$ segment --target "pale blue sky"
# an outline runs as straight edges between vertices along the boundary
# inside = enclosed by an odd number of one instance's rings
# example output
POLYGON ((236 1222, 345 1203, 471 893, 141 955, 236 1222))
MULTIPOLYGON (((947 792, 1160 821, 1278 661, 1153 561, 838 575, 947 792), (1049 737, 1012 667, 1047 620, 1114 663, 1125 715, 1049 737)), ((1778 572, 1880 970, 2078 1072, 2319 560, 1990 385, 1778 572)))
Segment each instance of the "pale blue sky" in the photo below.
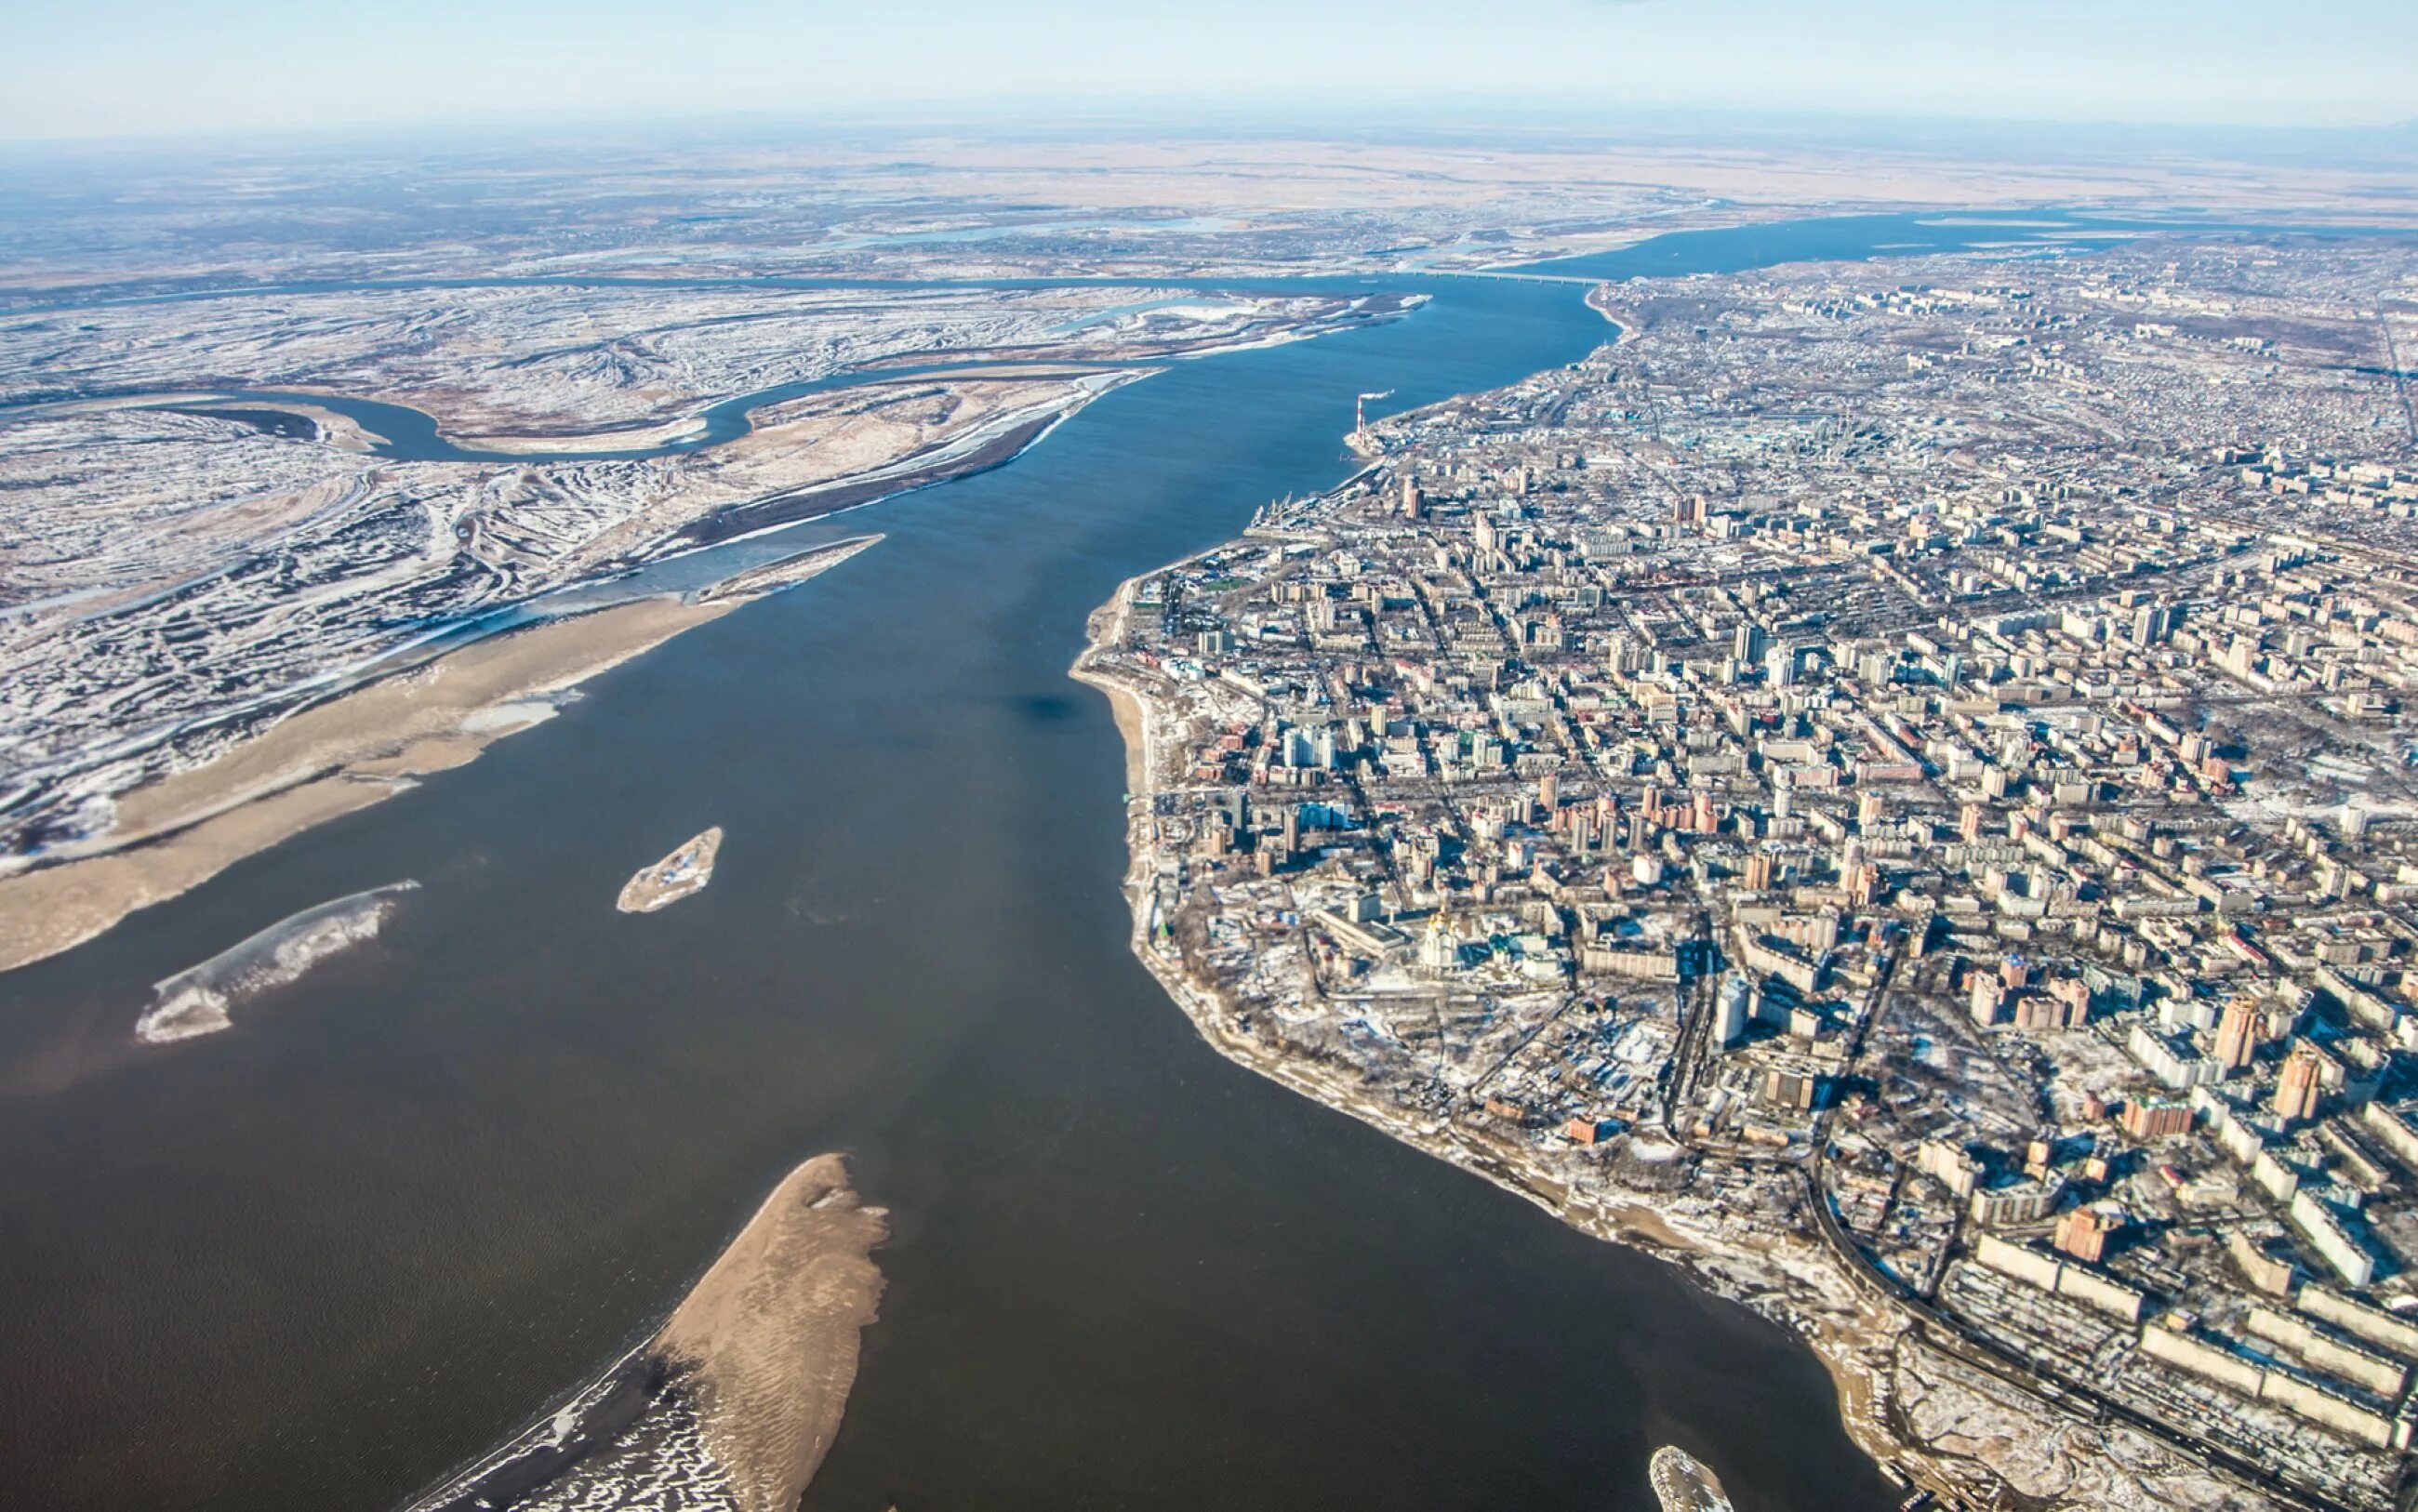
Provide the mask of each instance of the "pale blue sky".
POLYGON ((2257 125, 2376 125, 2418 118, 2418 0, 1235 0, 1179 7, 1079 0, 717 0, 704 7, 588 0, 199 4, 195 0, 17 0, 0 35, 0 140, 482 121, 514 116, 851 111, 883 105, 1197 99, 1339 105, 1439 95, 1599 102, 1611 109, 1685 107, 2257 125))

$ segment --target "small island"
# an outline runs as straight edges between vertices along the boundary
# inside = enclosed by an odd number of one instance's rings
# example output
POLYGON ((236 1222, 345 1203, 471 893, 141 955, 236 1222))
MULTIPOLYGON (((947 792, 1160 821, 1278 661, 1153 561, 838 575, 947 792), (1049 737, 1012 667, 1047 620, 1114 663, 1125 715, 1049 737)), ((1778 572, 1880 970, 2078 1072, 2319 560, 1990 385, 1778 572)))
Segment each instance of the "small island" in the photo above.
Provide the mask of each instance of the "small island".
POLYGON ((1657 1449, 1649 1463, 1649 1479, 1663 1512, 1734 1512, 1733 1504, 1717 1476, 1694 1458, 1674 1445, 1665 1445, 1657 1449))
POLYGON ((620 892, 617 906, 624 913, 655 912, 703 889, 711 880, 724 832, 717 825, 688 840, 658 863, 637 871, 620 892))

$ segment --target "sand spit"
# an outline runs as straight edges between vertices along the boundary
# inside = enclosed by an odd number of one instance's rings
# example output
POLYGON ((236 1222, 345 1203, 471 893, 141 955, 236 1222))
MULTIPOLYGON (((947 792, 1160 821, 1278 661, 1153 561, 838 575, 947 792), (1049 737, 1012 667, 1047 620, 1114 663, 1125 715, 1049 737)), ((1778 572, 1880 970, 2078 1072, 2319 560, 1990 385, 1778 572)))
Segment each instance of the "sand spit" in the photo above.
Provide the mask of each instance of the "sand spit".
POLYGON ((711 880, 724 832, 717 825, 688 840, 661 861, 636 872, 618 895, 617 908, 623 913, 656 911, 702 890, 711 880))
POLYGON ((404 894, 419 888, 409 879, 324 903, 288 917, 202 963, 156 985, 154 1002, 136 1022, 135 1037, 145 1044, 166 1044, 232 1028, 231 1008, 253 995, 298 980, 323 961, 375 937, 404 894))
POLYGON ((695 441, 705 434, 709 425, 702 415, 684 415, 656 422, 590 430, 495 432, 473 429, 457 433, 446 430, 443 439, 466 451, 502 453, 547 453, 570 455, 641 450, 695 441))
POLYGON ((93 939, 136 909, 176 896, 235 863, 320 823, 409 789, 415 778, 467 763, 493 741, 532 726, 584 682, 689 629, 834 566, 881 539, 870 535, 824 546, 695 594, 635 600, 488 636, 416 666, 378 679, 291 715, 217 759, 131 792, 117 804, 115 826, 96 841, 63 848, 31 869, 0 879, 0 971, 24 965, 93 939))
POLYGON ((861 1330, 875 1320, 883 1281, 870 1253, 886 1236, 885 1214, 862 1205, 840 1156, 827 1154, 805 1162, 782 1182, 651 1339, 528 1431, 413 1504, 412 1512, 558 1512, 606 1507, 621 1512, 792 1512, 834 1439, 858 1367, 861 1330))
POLYGON ((857 1368, 861 1330, 874 1321, 882 1281, 868 1254, 887 1235, 884 1213, 861 1206, 840 1157, 828 1154, 803 1164, 777 1187, 749 1225, 676 1310, 659 1338, 665 1356, 692 1369, 708 1449, 731 1475, 737 1506, 747 1512, 790 1512, 829 1448, 857 1368))

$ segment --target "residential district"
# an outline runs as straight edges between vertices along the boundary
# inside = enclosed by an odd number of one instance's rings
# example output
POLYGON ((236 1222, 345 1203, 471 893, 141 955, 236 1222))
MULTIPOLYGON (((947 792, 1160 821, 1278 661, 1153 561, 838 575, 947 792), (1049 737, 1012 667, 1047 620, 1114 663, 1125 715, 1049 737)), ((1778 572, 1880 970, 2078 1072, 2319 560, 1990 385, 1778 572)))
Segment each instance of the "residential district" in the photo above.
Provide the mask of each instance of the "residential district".
POLYGON ((1851 1428, 1921 1505, 2402 1506, 2418 1373, 2418 745, 2403 700, 2418 680, 2418 452, 2405 384, 2418 256, 2388 243, 2141 239, 2084 255, 1822 266, 1595 291, 1618 337, 1582 364, 1356 430, 1364 471, 1327 496, 1269 506, 1244 538, 1129 584, 1097 617, 1078 675, 1110 689, 1131 722, 1137 949, 1213 1041, 1238 1058, 1530 1196, 1575 1224, 1655 1248, 1804 1336, 1831 1367, 1851 1428))

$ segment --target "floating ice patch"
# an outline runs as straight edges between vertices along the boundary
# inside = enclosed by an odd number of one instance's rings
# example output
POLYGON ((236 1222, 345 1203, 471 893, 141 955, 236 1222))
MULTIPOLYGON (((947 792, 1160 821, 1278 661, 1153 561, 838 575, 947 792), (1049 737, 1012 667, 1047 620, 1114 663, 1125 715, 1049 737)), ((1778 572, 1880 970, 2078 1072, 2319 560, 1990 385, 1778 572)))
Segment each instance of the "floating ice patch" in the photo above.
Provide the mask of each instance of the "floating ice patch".
POLYGON ((468 734, 496 735, 517 732, 555 717, 560 711, 558 703, 550 699, 523 699, 496 704, 473 711, 461 720, 461 728, 468 734))
POLYGON ((156 984, 154 1003, 139 1017, 134 1033, 145 1044, 165 1044, 227 1029, 232 1025, 230 1011, 252 995, 298 980, 321 961, 376 936, 401 894, 418 889, 417 881, 406 880, 329 901, 295 914, 189 970, 156 984))

